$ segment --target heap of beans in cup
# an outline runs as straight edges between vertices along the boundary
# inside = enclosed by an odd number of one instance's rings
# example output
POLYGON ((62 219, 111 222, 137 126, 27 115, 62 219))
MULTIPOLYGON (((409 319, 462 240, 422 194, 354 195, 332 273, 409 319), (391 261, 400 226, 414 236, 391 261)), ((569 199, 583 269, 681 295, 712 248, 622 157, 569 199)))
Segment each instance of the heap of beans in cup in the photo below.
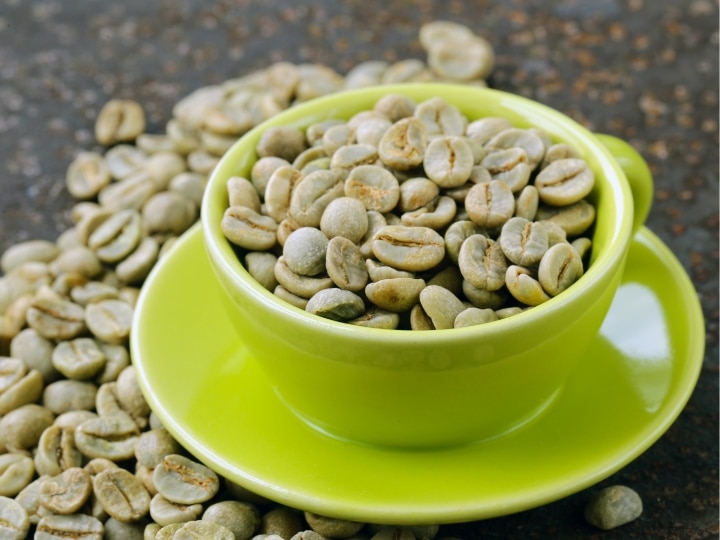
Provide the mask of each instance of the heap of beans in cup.
POLYGON ((378 328, 423 330, 467 327, 504 318, 546 301, 570 287, 584 272, 584 259, 592 243, 585 234, 593 224, 596 209, 586 199, 594 185, 593 171, 566 143, 554 144, 542 130, 515 128, 506 118, 490 117, 470 120, 457 108, 438 96, 418 103, 402 94, 389 94, 379 99, 372 110, 362 111, 346 121, 330 120, 311 125, 304 131, 295 127, 272 127, 263 134, 256 148, 258 158, 248 178, 232 177, 227 182, 229 205, 221 222, 223 233, 239 250, 248 272, 262 285, 291 304, 325 318, 378 328))
MULTIPOLYGON (((343 77, 324 65, 279 63, 262 70, 192 92, 176 104, 164 134, 146 133, 143 106, 131 100, 112 100, 101 108, 95 124, 96 139, 106 151, 80 151, 69 165, 66 180, 68 191, 80 201, 70 210, 73 224, 54 241, 34 239, 9 247, 0 258, 0 398, 0 538, 78 538, 100 540, 212 538, 246 540, 317 540, 351 537, 356 540, 433 539, 443 530, 437 526, 382 526, 326 517, 273 503, 220 476, 198 462, 179 445, 148 406, 140 390, 127 346, 135 302, 148 271, 168 252, 177 237, 196 222, 206 179, 225 151, 246 131, 292 104, 340 90, 375 84, 446 80, 481 85, 492 68, 492 48, 468 29, 453 23, 435 22, 422 26, 419 40, 428 53, 428 60, 370 61, 357 65, 343 77)), ((425 275, 425 271, 391 270, 392 266, 376 263, 365 267, 386 277, 425 275)), ((455 201, 457 224, 462 211, 456 200, 463 188, 438 187, 438 210, 441 192, 455 201)), ((572 152, 564 147, 551 148, 543 136, 545 162, 572 152)), ((381 223, 392 215, 368 211, 368 230, 381 223)), ((267 251, 251 257, 253 267, 272 259, 267 251)), ((435 278, 451 291, 447 279, 457 273, 449 269, 435 278)), ((460 224, 455 226, 460 237, 467 235, 460 224)), ((618 498, 613 497, 606 507, 615 508, 618 498)), ((356 244, 371 258, 363 241, 356 244)), ((592 516, 609 513, 593 508, 592 516)), ((316 167, 330 157, 313 160, 316 167)), ((298 169, 309 176, 309 165, 298 169)))

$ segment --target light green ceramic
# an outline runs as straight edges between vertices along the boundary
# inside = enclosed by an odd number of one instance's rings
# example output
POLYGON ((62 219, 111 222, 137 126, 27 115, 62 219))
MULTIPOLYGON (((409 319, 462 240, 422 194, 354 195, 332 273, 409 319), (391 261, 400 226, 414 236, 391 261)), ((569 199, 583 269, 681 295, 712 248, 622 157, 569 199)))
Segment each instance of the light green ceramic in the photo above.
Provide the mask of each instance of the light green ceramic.
POLYGON ((442 449, 414 450, 348 443, 323 434, 305 424, 284 405, 223 312, 222 292, 206 257, 201 230, 196 226, 161 260, 142 289, 131 336, 132 354, 139 382, 151 407, 180 444, 223 476, 278 502, 327 515, 368 522, 407 524, 459 522, 498 516, 544 504, 596 483, 634 459, 662 435, 681 411, 693 390, 703 361, 704 328, 698 297, 680 264, 659 240, 644 227, 633 239, 619 288, 606 319, 559 396, 541 418, 505 436, 475 444, 442 449))
POLYGON ((201 210, 205 244, 216 274, 226 293, 226 314, 239 337, 286 404, 307 422, 338 437, 367 443, 407 447, 434 447, 460 444, 499 436, 542 414, 551 403, 601 325, 619 282, 633 230, 646 216, 652 192, 652 181, 640 156, 629 147, 610 138, 600 139, 564 115, 532 101, 498 91, 454 85, 423 84, 376 87, 334 95, 297 106, 278 115, 244 136, 222 159, 209 182, 201 210), (255 282, 244 269, 220 229, 221 216, 227 206, 226 181, 232 175, 247 176, 256 158, 254 148, 263 130, 275 125, 305 126, 326 118, 347 118, 359 111, 369 109, 386 93, 403 93, 418 101, 439 95, 460 108, 471 120, 485 116, 505 116, 517 126, 542 127, 554 141, 565 141, 578 151, 596 173, 596 187, 591 196, 597 208, 591 267, 571 289, 538 307, 508 319, 469 328, 427 332, 393 331, 363 328, 318 318, 283 302, 255 282), (623 168, 601 140, 607 141, 631 174, 635 204, 623 168))

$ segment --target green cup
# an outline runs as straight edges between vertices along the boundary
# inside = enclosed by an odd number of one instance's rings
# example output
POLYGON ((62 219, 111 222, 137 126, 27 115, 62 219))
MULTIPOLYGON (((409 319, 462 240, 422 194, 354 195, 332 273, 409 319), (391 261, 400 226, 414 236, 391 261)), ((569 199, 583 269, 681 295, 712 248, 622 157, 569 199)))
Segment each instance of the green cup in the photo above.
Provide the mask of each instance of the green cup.
POLYGON ((532 421, 548 409, 598 331, 617 289, 632 236, 649 212, 653 188, 650 172, 641 157, 627 143, 606 135, 595 135, 561 113, 530 100, 496 90, 447 84, 410 84, 374 87, 335 94, 292 107, 245 134, 222 158, 209 181, 202 207, 202 222, 205 245, 213 268, 226 294, 227 315, 233 322, 241 342, 268 377, 277 393, 292 411, 317 430, 336 437, 367 444, 422 448, 456 445, 498 437, 532 421), (329 118, 349 119, 355 113, 372 108, 377 100, 388 93, 404 94, 419 102, 438 95, 457 107, 471 120, 487 116, 506 117, 517 127, 539 127, 555 142, 564 142, 576 149, 593 170, 597 181, 590 197, 597 210, 591 262, 585 274, 567 290, 543 304, 506 319, 472 327, 424 332, 374 329, 326 320, 291 306, 267 291, 250 276, 221 232, 220 223, 228 202, 225 183, 233 175, 248 177, 257 157, 254 149, 262 133, 270 127, 288 125, 302 128, 329 118))

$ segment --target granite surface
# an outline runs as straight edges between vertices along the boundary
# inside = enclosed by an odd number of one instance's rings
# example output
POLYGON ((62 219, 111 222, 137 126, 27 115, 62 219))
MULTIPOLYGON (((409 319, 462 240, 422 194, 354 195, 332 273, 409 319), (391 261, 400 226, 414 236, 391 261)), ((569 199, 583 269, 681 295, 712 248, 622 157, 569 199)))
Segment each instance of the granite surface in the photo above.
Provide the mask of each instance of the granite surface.
POLYGON ((36 238, 54 239, 70 225, 69 210, 74 203, 64 186, 65 169, 79 150, 98 149, 93 137, 93 121, 101 106, 112 97, 132 98, 142 103, 148 116, 148 132, 162 133, 174 103, 193 89, 251 72, 277 61, 324 63, 343 73, 361 60, 426 58, 417 38, 420 24, 442 18, 464 23, 495 46, 497 61, 489 86, 528 96, 562 111, 593 130, 613 134, 630 142, 648 161, 656 182, 654 203, 647 224, 678 257, 694 283, 704 310, 706 333, 706 354, 697 388, 682 414, 668 432, 639 458, 597 486, 539 508, 487 521, 443 527, 443 535, 466 539, 512 538, 599 539, 706 539, 718 537, 718 2, 713 0, 506 0, 446 1, 373 0, 320 1, 178 0, 105 2, 101 0, 1 0, 0 5, 0 252, 20 240, 36 238), (637 521, 605 533, 586 524, 581 514, 588 497, 600 487, 617 483, 631 486, 642 496, 646 510, 637 521))

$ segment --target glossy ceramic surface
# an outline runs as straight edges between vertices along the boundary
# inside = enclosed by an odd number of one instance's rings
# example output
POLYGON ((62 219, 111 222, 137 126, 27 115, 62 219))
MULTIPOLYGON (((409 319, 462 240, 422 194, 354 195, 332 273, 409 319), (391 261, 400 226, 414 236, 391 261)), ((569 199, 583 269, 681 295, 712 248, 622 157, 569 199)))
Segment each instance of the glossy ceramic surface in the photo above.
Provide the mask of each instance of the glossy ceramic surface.
POLYGON ((283 399, 309 422, 340 437, 369 443, 428 448, 475 442, 504 434, 536 416, 554 398, 601 325, 619 282, 634 226, 644 219, 652 192, 652 180, 642 158, 629 145, 611 137, 600 138, 564 115, 537 102, 496 90, 444 84, 412 84, 366 88, 324 97, 289 108, 243 136, 221 159, 206 188, 201 215, 206 246, 217 277, 227 294, 227 314, 244 344, 261 366, 283 399), (255 145, 264 131, 274 126, 305 126, 326 118, 349 118, 359 111, 371 109, 380 97, 399 92, 419 102, 438 96, 458 108, 471 120, 494 115, 509 119, 515 126, 541 128, 556 142, 563 141, 572 146, 594 171, 596 183, 590 196, 596 208, 591 263, 585 274, 569 289, 539 306, 509 318, 473 327, 416 333, 365 328, 321 318, 289 305, 260 286, 244 269, 233 246, 225 238, 219 227, 228 204, 226 183, 233 174, 248 177, 256 158, 255 145))
POLYGON ((221 304, 222 295, 204 251, 201 230, 196 225, 155 268, 142 291, 132 334, 132 352, 140 384, 151 407, 183 446, 222 475, 258 493, 291 506, 333 516, 370 522, 408 524, 455 522, 487 518, 527 509, 555 500, 600 481, 635 458, 662 435, 682 410, 697 381, 704 350, 704 329, 698 298, 684 270, 663 243, 647 229, 641 229, 631 244, 626 269, 609 313, 580 365, 558 397, 538 420, 494 440, 442 450, 403 450, 344 442, 312 429, 285 407, 228 322, 221 304))

